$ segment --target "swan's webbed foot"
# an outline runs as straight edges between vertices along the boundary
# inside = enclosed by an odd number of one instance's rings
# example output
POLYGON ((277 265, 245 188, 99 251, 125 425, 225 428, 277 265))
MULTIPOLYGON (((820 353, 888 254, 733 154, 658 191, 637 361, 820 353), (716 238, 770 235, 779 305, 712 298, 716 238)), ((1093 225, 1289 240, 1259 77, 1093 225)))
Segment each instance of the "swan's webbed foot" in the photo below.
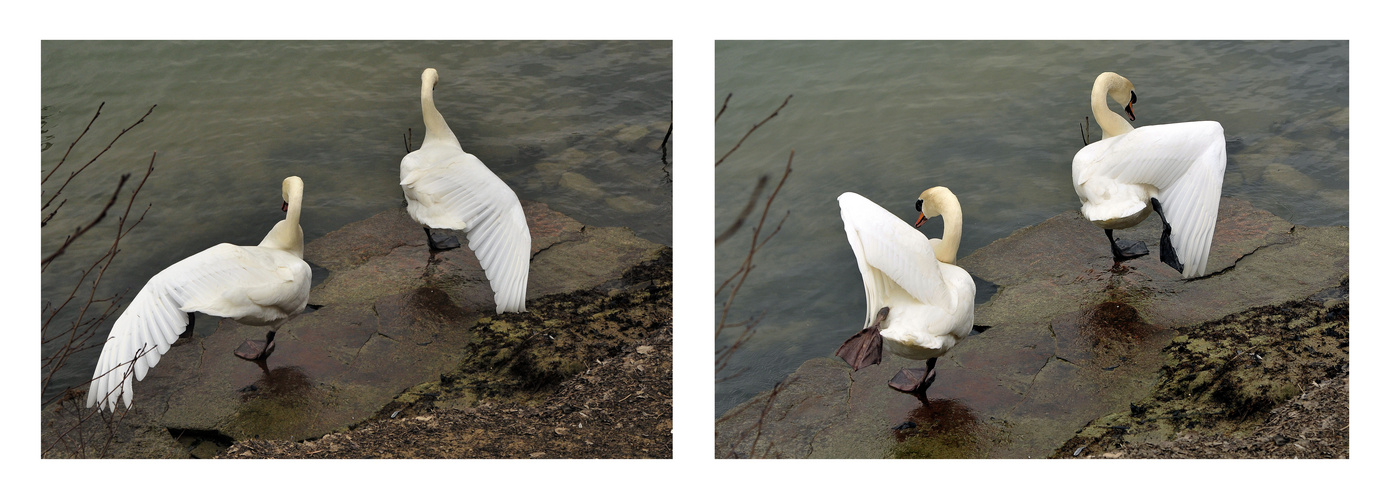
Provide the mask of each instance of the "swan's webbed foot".
POLYGON ((874 323, 860 331, 847 340, 837 349, 836 354, 847 362, 853 370, 857 371, 861 368, 880 363, 882 356, 882 337, 880 333, 880 326, 886 318, 889 311, 889 307, 884 307, 877 313, 874 323))
POLYGON ((1111 229, 1106 229, 1105 232, 1111 244, 1111 250, 1116 266, 1122 262, 1149 254, 1146 244, 1142 241, 1116 240, 1111 229))
POLYGON ((271 331, 267 333, 266 340, 262 341, 258 340, 247 340, 239 347, 234 352, 235 355, 243 359, 250 361, 260 362, 267 358, 275 349, 274 339, 275 331, 271 331))
POLYGON ((889 382, 889 386, 896 390, 913 395, 926 404, 926 391, 936 379, 935 366, 937 358, 932 358, 927 361, 925 368, 911 369, 901 369, 889 382))
POLYGON ((1155 198, 1151 198, 1151 203, 1155 213, 1159 215, 1163 227, 1161 238, 1161 261, 1182 274, 1184 266, 1178 259, 1170 238, 1172 229, 1164 215, 1159 201, 1155 198))
POLYGON ((435 252, 449 250, 459 248, 461 244, 455 235, 442 236, 433 232, 428 226, 422 226, 427 236, 427 242, 432 253, 435 252))

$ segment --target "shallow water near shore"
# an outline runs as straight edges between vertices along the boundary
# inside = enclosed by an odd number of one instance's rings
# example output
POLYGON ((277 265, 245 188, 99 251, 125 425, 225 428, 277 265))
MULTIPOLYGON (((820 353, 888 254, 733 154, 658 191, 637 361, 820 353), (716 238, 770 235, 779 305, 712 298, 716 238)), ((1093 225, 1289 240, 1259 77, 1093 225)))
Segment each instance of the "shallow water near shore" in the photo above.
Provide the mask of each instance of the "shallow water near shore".
MULTIPOLYGON (((62 191, 66 203, 43 231, 41 250, 46 256, 60 246, 64 236, 99 213, 123 173, 134 174, 124 193, 140 180, 155 151, 155 172, 141 189, 130 219, 144 218, 120 244, 121 253, 103 277, 97 297, 136 292, 155 273, 182 258, 221 242, 254 245, 282 217, 279 182, 288 174, 303 177, 306 185, 303 225, 305 242, 403 203, 398 168, 409 136, 414 150, 424 136, 419 99, 421 70, 434 66, 442 75, 435 91, 437 105, 466 151, 477 155, 524 200, 539 201, 588 225, 630 227, 643 239, 671 244, 671 185, 660 146, 670 124, 672 51, 670 42, 541 41, 465 42, 336 41, 146 42, 47 42, 42 43, 42 174, 52 170, 104 101, 100 116, 43 191, 45 201, 68 174, 96 154, 155 104, 154 111, 62 191)), ((63 302, 80 273, 110 246, 116 217, 125 210, 124 195, 109 218, 73 245, 42 274, 43 318, 48 317, 46 304, 63 302)), ((88 380, 99 349, 90 349, 71 358, 44 398, 88 380)), ((199 333, 212 332, 217 321, 198 321, 199 333)), ((53 324, 70 324, 76 315, 65 312, 53 324)))
MULTIPOLYGON (((756 332, 717 375, 715 415, 772 387, 808 359, 831 355, 842 341, 861 327, 865 312, 861 280, 845 236, 835 199, 841 192, 856 191, 908 221, 914 219, 913 200, 926 188, 945 184, 960 198, 964 215, 960 258, 1015 231, 1079 207, 1070 176, 1071 157, 1083 146, 1082 117, 1090 115, 1089 90, 1097 73, 1117 71, 1137 85, 1136 126, 1210 119, 1222 123, 1228 142, 1228 162, 1222 195, 1243 199, 1297 225, 1348 225, 1348 42, 1144 42, 717 42, 714 109, 734 94, 716 125, 716 155, 722 155, 791 94, 787 107, 760 128, 716 170, 716 233, 730 227, 760 175, 780 176, 793 149, 792 172, 774 204, 764 236, 786 212, 780 231, 757 252, 754 271, 743 285, 729 313, 730 322, 761 316, 756 332)), ((716 248, 716 285, 730 277, 750 251, 749 228, 716 248)), ((921 229, 933 238, 941 234, 941 219, 932 219, 921 229)), ((717 339, 717 349, 730 345, 739 327, 717 339)), ((717 321, 726 297, 723 293, 714 298, 717 321)), ((1089 128, 1093 141, 1101 134, 1094 122, 1089 128)))

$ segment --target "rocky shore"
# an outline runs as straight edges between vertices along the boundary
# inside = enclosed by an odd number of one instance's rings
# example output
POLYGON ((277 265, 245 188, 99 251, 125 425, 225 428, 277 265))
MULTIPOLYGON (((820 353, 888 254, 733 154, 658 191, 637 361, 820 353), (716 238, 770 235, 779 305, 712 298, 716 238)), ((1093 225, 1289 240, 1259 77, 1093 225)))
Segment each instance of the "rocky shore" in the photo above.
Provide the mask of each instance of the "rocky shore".
MULTIPOLYGON (((937 364, 938 376, 926 406, 884 384, 907 360, 892 357, 854 374, 839 358, 812 358, 776 387, 730 410, 716 421, 716 458, 999 458, 1193 456, 1214 457, 1347 457, 1347 336, 1348 228, 1295 226, 1242 200, 1223 198, 1206 276, 1185 281, 1151 255, 1113 270, 1104 234, 1074 212, 1064 213, 992 243, 959 261, 963 268, 998 287, 995 296, 977 307, 975 323, 993 328, 965 340, 937 364)), ((1157 249, 1158 222, 1152 220, 1116 236, 1144 240, 1157 249)))
POLYGON ((412 455, 402 450, 363 451, 360 443, 351 456, 499 456, 506 440, 515 440, 512 448, 561 456, 670 456, 671 250, 637 237, 627 228, 588 227, 539 203, 522 202, 533 237, 527 313, 495 314, 487 281, 468 247, 440 253, 429 269, 423 231, 400 209, 390 210, 328 234, 306 245, 305 257, 324 278, 312 289, 310 302, 323 307, 298 316, 277 333, 277 349, 263 368, 230 354, 242 340, 265 332, 225 319, 212 334, 191 334, 177 342, 145 379, 135 384, 135 405, 111 415, 96 415, 81 406, 86 395, 79 389, 43 412, 43 456, 149 458, 256 456, 256 451, 315 445, 324 435, 418 421, 465 435, 470 420, 491 428, 507 420, 520 434, 476 436, 472 442, 412 455), (590 430, 556 434, 594 443, 563 451, 526 439, 527 429, 589 424, 590 430), (585 417, 568 418, 577 400, 585 417), (628 377, 613 386, 607 377, 628 377))

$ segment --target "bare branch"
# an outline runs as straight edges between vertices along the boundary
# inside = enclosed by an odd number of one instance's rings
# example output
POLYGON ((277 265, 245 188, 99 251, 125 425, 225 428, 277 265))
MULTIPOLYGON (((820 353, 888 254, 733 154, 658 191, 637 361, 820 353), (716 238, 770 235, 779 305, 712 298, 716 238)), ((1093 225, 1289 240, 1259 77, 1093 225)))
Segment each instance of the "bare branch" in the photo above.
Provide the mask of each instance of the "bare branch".
POLYGON ((81 226, 76 229, 74 233, 68 236, 60 247, 51 254, 41 260, 41 271, 46 269, 49 263, 57 257, 63 254, 71 243, 84 234, 93 227, 104 219, 111 206, 113 206, 119 195, 121 189, 129 178, 129 174, 123 174, 119 179, 116 189, 106 204, 95 218, 85 226, 81 226))
POLYGON ((661 160, 664 166, 669 166, 670 164, 667 153, 668 149, 667 146, 672 136, 673 126, 675 124, 670 121, 674 114, 673 104, 669 103, 669 124, 668 129, 661 144, 662 155, 661 160))
POLYGON ((734 221, 727 229, 715 238, 715 246, 719 245, 732 236, 741 228, 747 217, 753 210, 760 196, 768 181, 768 175, 765 174, 759 178, 746 204, 734 221))
POLYGON ((105 105, 104 100, 98 107, 94 115, 82 132, 70 145, 64 155, 51 171, 41 180, 41 184, 47 181, 62 165, 77 143, 82 139, 99 116, 102 108, 105 105))
POLYGON ((41 221, 41 228, 46 226, 47 222, 49 222, 56 214, 58 210, 62 208, 66 201, 65 199, 59 203, 58 207, 55 207, 53 211, 48 216, 44 217, 41 221))
MULTIPOLYGON (((46 395, 57 373, 64 368, 75 354, 89 349, 101 347, 103 343, 91 342, 107 322, 118 313, 129 289, 102 298, 96 295, 104 275, 120 252, 120 240, 142 221, 149 208, 149 204, 134 222, 129 219, 136 199, 155 168, 157 153, 152 155, 144 176, 130 193, 124 212, 119 218, 110 247, 80 273, 67 297, 55 306, 52 302, 44 302, 43 311, 47 316, 42 325, 41 343, 46 353, 41 365, 42 377, 41 392, 46 395), (74 313, 74 319, 58 333, 50 335, 50 328, 59 314, 74 304, 82 304, 74 313), (85 302, 77 296, 86 295, 85 302)), ((74 387, 43 401, 42 405, 53 412, 46 412, 42 454, 47 457, 53 450, 62 450, 75 457, 104 456, 110 452, 116 433, 116 425, 129 411, 120 409, 110 414, 100 410, 84 409, 78 399, 84 392, 74 387)), ((120 177, 111 197, 101 210, 90 222, 75 229, 53 253, 41 260, 41 272, 66 251, 81 237, 105 219, 120 196, 131 174, 125 174, 120 177)), ((151 115, 154 105, 141 118, 121 131, 109 144, 84 165, 68 175, 66 179, 48 199, 41 212, 60 197, 66 186, 114 145, 118 139, 151 115)), ((88 124, 54 168, 43 177, 44 181, 50 179, 62 166, 79 141, 83 139, 102 111, 103 103, 88 124)), ((64 198, 54 209, 41 219, 41 228, 45 226, 68 201, 64 198)), ((124 370, 123 377, 134 377, 133 364, 126 363, 116 368, 124 370)), ((142 349, 137 358, 152 350, 142 349)))
POLYGON ((730 98, 732 98, 732 92, 726 95, 726 97, 723 103, 714 120, 717 122, 720 117, 726 109, 729 102, 730 98))
POLYGON ((114 145, 124 134, 143 122, 145 118, 149 116, 157 105, 152 105, 150 109, 138 120, 118 133, 107 146, 81 167, 69 175, 67 179, 53 194, 44 204, 42 208, 46 209, 59 195, 68 184, 74 178, 94 162, 114 145))
POLYGON ((767 118, 752 126, 748 132, 728 151, 715 163, 716 168, 731 154, 740 147, 745 140, 756 130, 761 126, 773 118, 777 116, 780 111, 786 106, 792 97, 790 93, 782 104, 770 114, 767 118))

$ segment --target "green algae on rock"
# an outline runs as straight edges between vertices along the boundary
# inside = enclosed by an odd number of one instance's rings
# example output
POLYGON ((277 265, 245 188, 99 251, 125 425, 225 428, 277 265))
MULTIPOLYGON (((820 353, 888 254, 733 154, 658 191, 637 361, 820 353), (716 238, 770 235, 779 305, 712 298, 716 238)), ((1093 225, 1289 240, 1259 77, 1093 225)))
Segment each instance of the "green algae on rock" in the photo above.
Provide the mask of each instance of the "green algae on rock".
POLYGON ((470 331, 471 341, 467 354, 457 367, 440 375, 439 380, 419 385, 405 391, 377 415, 412 415, 438 408, 469 407, 484 399, 513 402, 536 402, 548 397, 561 382, 585 371, 595 360, 613 357, 624 346, 649 336, 671 320, 671 251, 664 248, 657 258, 644 262, 626 273, 621 278, 587 290, 549 296, 531 303, 527 315, 509 316, 505 319, 481 319, 470 331))
POLYGON ((1302 300, 1255 308, 1196 326, 1181 329, 1164 351, 1167 357, 1160 371, 1162 378, 1149 397, 1132 403, 1128 410, 1105 415, 1092 422, 1055 452, 1054 457, 1070 456, 1085 446, 1082 456, 1105 454, 1129 444, 1170 442, 1180 435, 1246 438, 1263 425, 1274 408, 1333 379, 1344 377, 1348 367, 1349 328, 1348 287, 1346 278, 1340 286, 1302 300))

